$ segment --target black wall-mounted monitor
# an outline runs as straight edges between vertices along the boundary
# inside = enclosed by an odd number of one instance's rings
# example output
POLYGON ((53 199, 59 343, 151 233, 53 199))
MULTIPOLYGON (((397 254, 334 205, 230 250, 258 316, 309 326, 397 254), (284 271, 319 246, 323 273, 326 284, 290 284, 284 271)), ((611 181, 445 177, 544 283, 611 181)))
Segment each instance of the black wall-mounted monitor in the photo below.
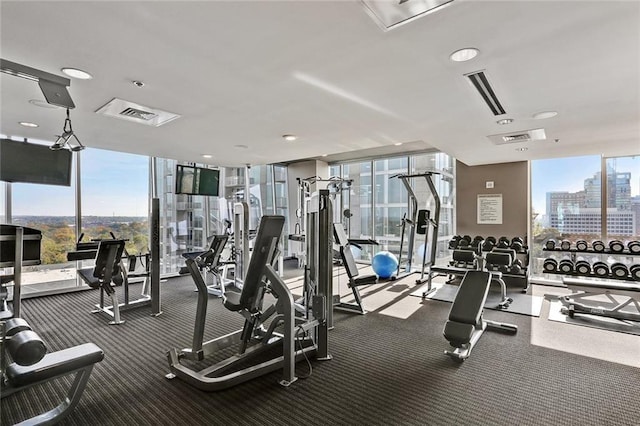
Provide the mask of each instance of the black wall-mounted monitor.
POLYGON ((176 170, 176 183, 175 194, 181 194, 192 195, 215 196, 219 196, 219 170, 215 169, 210 169, 193 166, 177 165, 176 170))
POLYGON ((65 186, 71 186, 72 152, 66 149, 58 150, 50 150, 48 146, 24 142, 15 141, 10 139, 0 139, 0 180, 4 181, 65 186))

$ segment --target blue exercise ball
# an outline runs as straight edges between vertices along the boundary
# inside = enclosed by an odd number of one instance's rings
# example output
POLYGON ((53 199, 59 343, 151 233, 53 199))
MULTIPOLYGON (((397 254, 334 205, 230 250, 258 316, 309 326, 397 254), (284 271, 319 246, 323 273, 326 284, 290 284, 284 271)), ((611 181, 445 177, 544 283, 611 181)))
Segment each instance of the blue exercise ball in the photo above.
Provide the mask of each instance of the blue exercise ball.
POLYGON ((373 270, 380 278, 387 279, 391 277, 397 270, 398 266, 398 260, 394 254, 387 251, 379 251, 373 258, 371 264, 373 270))

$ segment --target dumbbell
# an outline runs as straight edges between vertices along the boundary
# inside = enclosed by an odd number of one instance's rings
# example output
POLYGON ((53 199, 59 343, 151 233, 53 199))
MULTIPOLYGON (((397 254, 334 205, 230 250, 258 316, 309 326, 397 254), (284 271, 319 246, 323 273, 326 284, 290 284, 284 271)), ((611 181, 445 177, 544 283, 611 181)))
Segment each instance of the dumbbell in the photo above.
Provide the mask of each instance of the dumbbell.
POLYGON ((523 251, 524 245, 524 240, 520 237, 515 237, 511 239, 510 247, 515 250, 517 251, 515 252, 519 252, 523 251))
POLYGON ((599 240, 596 240, 592 242, 592 244, 593 250, 597 252, 604 252, 605 248, 605 246, 603 242, 599 240))
POLYGON ((457 248, 465 248, 470 246, 470 243, 471 241, 464 238, 463 238, 458 241, 458 245, 457 248))
POLYGON ((545 249, 550 250, 554 250, 556 246, 556 241, 553 239, 548 239, 545 243, 545 249))
POLYGON ((449 241, 448 246, 449 249, 453 250, 457 248, 459 240, 461 239, 461 236, 457 235, 456 235, 449 241))
POLYGON ((475 248, 477 248, 479 244, 481 244, 484 239, 482 236, 476 235, 473 240, 472 240, 470 245, 475 248))
POLYGON ((505 236, 501 236, 498 240, 496 244, 496 247, 499 248, 509 248, 510 242, 509 238, 505 236))
POLYGON ((519 259, 515 259, 517 260, 514 260, 509 270, 510 273, 513 274, 518 275, 522 274, 523 271, 522 266, 522 261, 519 259))
POLYGON ((576 272, 581 275, 590 275, 591 271, 591 267, 590 263, 583 258, 578 258, 574 266, 576 272))
POLYGON ((587 251, 588 247, 588 243, 584 240, 577 240, 576 243, 576 249, 579 251, 587 251))
POLYGON ((556 272, 558 268, 558 263, 556 259, 552 258, 546 258, 543 263, 543 268, 544 272, 550 272, 548 273, 556 272))
POLYGON ((640 241, 629 241, 627 245, 629 252, 636 254, 640 254, 640 241))
POLYGON ((19 365, 26 366, 33 365, 42 359, 46 353, 46 347, 44 343, 24 319, 18 318, 11 318, 5 323, 6 349, 13 361, 19 365))
POLYGON ((496 240, 494 236, 490 236, 486 238, 482 244, 482 251, 489 252, 493 249, 496 244, 496 240))
POLYGON ((574 265, 571 259, 569 258, 563 258, 558 264, 558 269, 561 273, 568 274, 573 272, 574 270, 574 265))
POLYGON ((598 261, 593 264, 592 268, 595 275, 599 277, 607 277, 609 274, 609 268, 608 264, 604 262, 598 261))
POLYGON ((633 279, 636 281, 640 281, 640 264, 633 264, 629 269, 632 280, 633 279))
POLYGON ((628 277, 629 273, 629 271, 626 265, 622 263, 618 262, 612 264, 610 268, 611 270, 611 275, 615 278, 623 279, 628 277))
POLYGON ((622 252, 624 249, 624 245, 622 241, 618 240, 613 240, 609 242, 609 247, 611 252, 618 253, 622 252))
POLYGON ((560 244, 561 251, 562 250, 570 250, 571 246, 571 242, 568 240, 562 240, 560 244))
POLYGON ((465 235, 460 239, 465 240, 469 243, 466 245, 470 245, 470 244, 472 240, 471 236, 469 235, 465 235))

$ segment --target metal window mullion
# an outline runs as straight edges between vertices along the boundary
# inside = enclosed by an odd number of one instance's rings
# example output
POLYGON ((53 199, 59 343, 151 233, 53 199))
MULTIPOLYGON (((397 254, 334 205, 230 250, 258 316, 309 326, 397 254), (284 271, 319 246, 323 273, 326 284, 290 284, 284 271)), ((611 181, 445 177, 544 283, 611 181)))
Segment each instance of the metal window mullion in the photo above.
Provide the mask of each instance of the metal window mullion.
POLYGON ((601 219, 601 238, 604 242, 607 237, 608 233, 607 224, 607 209, 608 205, 607 192, 607 166, 606 168, 607 158, 603 156, 601 158, 601 219))
POLYGON ((5 182, 5 218, 6 222, 10 224, 13 223, 12 220, 12 184, 8 182, 5 182))

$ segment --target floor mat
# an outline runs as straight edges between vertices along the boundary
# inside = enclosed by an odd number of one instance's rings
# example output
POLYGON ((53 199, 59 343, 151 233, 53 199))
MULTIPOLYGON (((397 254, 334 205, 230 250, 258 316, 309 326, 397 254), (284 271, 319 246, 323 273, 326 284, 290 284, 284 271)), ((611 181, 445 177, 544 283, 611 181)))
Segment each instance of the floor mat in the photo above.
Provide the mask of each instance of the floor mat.
MULTIPOLYGON (((539 317, 541 312, 543 298, 539 296, 535 296, 527 295, 518 290, 511 292, 507 292, 508 297, 512 297, 513 301, 507 309, 498 308, 498 304, 501 300, 500 292, 496 291, 490 291, 485 304, 485 308, 490 309, 525 315, 539 317)), ((437 300, 452 303, 457 293, 458 287, 454 285, 446 284, 431 284, 438 289, 425 297, 429 299, 437 300)), ((427 286, 425 286, 412 293, 411 296, 421 297, 427 286)))

